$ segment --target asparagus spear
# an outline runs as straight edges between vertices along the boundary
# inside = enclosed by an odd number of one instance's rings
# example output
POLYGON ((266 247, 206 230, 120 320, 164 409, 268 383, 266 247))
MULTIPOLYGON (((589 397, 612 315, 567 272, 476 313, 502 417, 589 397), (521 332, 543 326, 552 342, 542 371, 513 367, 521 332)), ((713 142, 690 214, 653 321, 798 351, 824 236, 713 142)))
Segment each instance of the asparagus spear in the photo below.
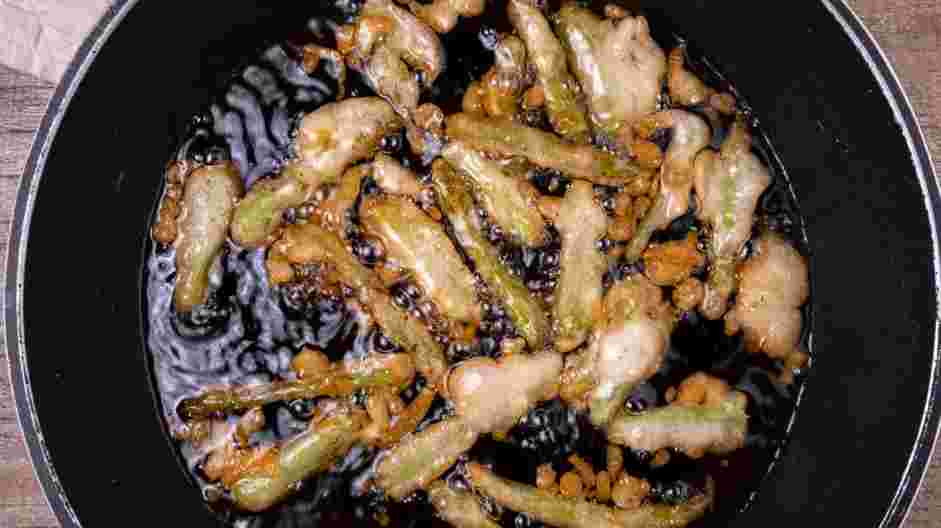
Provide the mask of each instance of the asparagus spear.
POLYGON ((623 159, 603 150, 587 145, 566 142, 549 132, 526 126, 507 118, 491 118, 463 113, 448 116, 446 123, 448 136, 452 139, 460 141, 472 148, 503 157, 522 156, 538 166, 559 170, 572 177, 586 180, 597 184, 617 186, 627 184, 640 177, 646 177, 649 170, 643 168, 634 161, 623 159))
POLYGON ((262 406, 271 403, 328 396, 332 397, 347 396, 360 389, 375 387, 387 387, 402 388, 412 381, 412 360, 408 355, 402 354, 385 355, 377 354, 365 360, 346 362, 324 374, 312 378, 208 391, 200 396, 184 400, 180 407, 180 414, 186 420, 204 419, 218 413, 230 413, 262 406))
POLYGON ((254 185, 236 210, 231 233, 234 240, 244 247, 259 247, 266 244, 269 238, 281 224, 283 211, 301 205, 319 185, 335 183, 349 166, 374 154, 384 136, 401 128, 402 124, 389 104, 377 97, 356 97, 325 105, 303 118, 294 147, 297 158, 285 166, 279 177, 254 185))
POLYGON ((560 528, 680 528, 703 516, 714 500, 714 487, 710 479, 703 495, 692 498, 688 503, 675 506, 663 504, 647 504, 632 510, 624 510, 607 507, 576 498, 567 498, 549 491, 503 479, 476 463, 470 463, 468 467, 472 483, 478 491, 491 497, 499 504, 512 510, 526 513, 541 522, 560 528))
POLYGON ((207 301, 210 269, 222 251, 236 202, 243 193, 242 181, 235 166, 229 162, 224 164, 201 167, 192 172, 186 179, 182 201, 182 211, 179 217, 176 260, 177 269, 176 286, 174 294, 175 309, 179 312, 187 312, 207 301))
POLYGON ((240 202, 233 219, 231 227, 231 233, 233 240, 246 247, 262 245, 281 223, 283 214, 287 210, 301 205, 311 197, 312 189, 291 175, 282 175, 273 179, 261 181, 253 185, 247 196, 240 202))
POLYGON ((530 246, 539 246, 545 242, 546 234, 545 221, 535 205, 539 194, 525 178, 508 174, 495 162, 487 159, 478 152, 457 141, 452 141, 442 152, 442 156, 454 167, 460 170, 473 185, 474 193, 487 213, 514 241, 530 246))
POLYGON ((347 452, 356 440, 356 432, 363 426, 363 417, 357 413, 337 413, 312 426, 309 430, 288 442, 280 451, 273 467, 259 468, 238 480, 231 489, 236 503, 239 507, 252 512, 264 511, 282 500, 297 488, 297 484, 326 469, 347 452))
POLYGON ((363 265, 348 251, 343 242, 337 235, 312 223, 288 227, 276 248, 293 264, 318 261, 330 263, 339 281, 353 288, 358 299, 370 313, 388 338, 412 355, 418 370, 431 384, 436 385, 446 372, 447 365, 442 348, 422 322, 413 316, 397 308, 378 277, 373 271, 363 265))
POLYGON ((437 159, 433 165, 433 184, 439 196, 442 209, 449 219, 457 240, 474 263, 478 273, 489 287, 494 296, 505 306, 508 314, 520 334, 527 342, 533 351, 544 348, 549 331, 549 323, 541 306, 531 295, 520 279, 511 274, 501 262, 496 250, 488 244, 475 220, 473 210, 473 201, 467 188, 446 162, 437 159))
POLYGON ((727 454, 743 446, 747 430, 746 399, 742 393, 730 392, 719 405, 697 405, 674 404, 637 414, 623 413, 611 422, 608 429, 608 440, 613 443, 650 451, 671 447, 690 453, 703 451, 719 455, 727 454))
POLYGON ((384 196, 366 198, 360 206, 360 218, 366 231, 380 239, 385 247, 387 264, 412 273, 416 281, 433 301, 443 316, 453 320, 474 324, 480 320, 480 309, 476 294, 477 286, 473 275, 464 263, 442 225, 425 214, 411 199, 401 196, 384 196))
POLYGON ((508 14, 511 22, 525 42, 528 52, 529 62, 535 66, 538 80, 544 91, 548 117, 554 130, 570 141, 585 142, 589 141, 589 129, 584 107, 579 101, 577 95, 578 84, 568 71, 565 52, 544 15, 530 0, 511 0, 508 4, 508 14))
POLYGON ((560 261, 561 273, 555 297, 553 312, 557 349, 562 352, 568 352, 578 347, 588 336, 600 315, 603 295, 602 280, 607 267, 606 257, 596 248, 596 242, 606 234, 608 220, 603 210, 594 201, 592 186, 585 182, 573 182, 563 199, 555 224, 562 238, 560 261))
POLYGON ((473 446, 479 435, 468 427, 461 418, 449 418, 407 437, 381 459, 376 471, 376 482, 390 497, 400 501, 415 491, 426 487, 454 465, 459 457, 473 446))

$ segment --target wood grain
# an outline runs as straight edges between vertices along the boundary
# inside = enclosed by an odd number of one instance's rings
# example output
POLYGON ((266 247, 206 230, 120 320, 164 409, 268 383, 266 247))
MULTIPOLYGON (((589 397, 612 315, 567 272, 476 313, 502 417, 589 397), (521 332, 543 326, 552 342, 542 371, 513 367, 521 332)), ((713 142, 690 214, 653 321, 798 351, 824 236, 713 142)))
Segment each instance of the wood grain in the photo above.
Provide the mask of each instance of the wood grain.
MULTIPOLYGON (((881 44, 894 65, 917 112, 930 143, 935 161, 941 160, 941 4, 936 0, 849 0, 851 5, 862 18, 881 44)), ((5 257, 10 218, 19 177, 23 169, 31 141, 53 89, 52 85, 0 66, 0 256, 5 257)), ((56 528, 58 524, 49 509, 34 477, 20 434, 11 397, 7 373, 5 348, 0 345, 0 528, 56 528)), ((909 528, 928 528, 941 525, 941 456, 936 456, 925 484, 915 504, 909 523, 909 528)))
MULTIPOLYGON (((30 145, 54 88, 51 84, 0 66, 0 253, 5 261, 7 239, 18 182, 24 168, 30 145)), ((57 528, 58 523, 46 503, 41 489, 33 474, 16 418, 6 362, 6 346, 0 346, 0 528, 57 528)), ((0 273, 0 283, 4 272, 4 268, 0 273)))

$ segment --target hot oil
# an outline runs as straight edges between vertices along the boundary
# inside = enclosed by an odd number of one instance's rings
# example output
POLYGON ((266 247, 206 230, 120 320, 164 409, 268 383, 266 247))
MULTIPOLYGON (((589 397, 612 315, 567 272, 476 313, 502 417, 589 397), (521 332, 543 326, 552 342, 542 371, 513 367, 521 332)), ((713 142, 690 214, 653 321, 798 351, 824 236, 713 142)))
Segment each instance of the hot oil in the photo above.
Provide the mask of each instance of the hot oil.
MULTIPOLYGON (((210 386, 269 382, 290 375, 290 359, 305 346, 317 346, 335 360, 394 350, 382 333, 365 327, 340 296, 321 297, 300 286, 272 287, 267 283, 264 250, 246 251, 229 243, 214 278, 210 303, 184 319, 173 312, 174 252, 153 246, 145 273, 149 349, 168 427, 175 431, 181 424, 174 411, 181 400, 210 386)), ((709 322, 692 313, 678 324, 665 366, 629 398, 633 410, 665 404, 664 393, 694 371, 705 370, 724 379, 749 395, 749 434, 746 447, 727 457, 692 461, 674 453, 668 466, 651 469, 652 453, 625 451, 625 464, 631 474, 649 479, 659 500, 682 501, 711 474, 718 486, 717 510, 698 525, 719 527, 748 503, 784 447, 802 378, 787 386, 776 381, 780 365, 744 351, 740 337, 725 337, 721 322, 709 322)), ((290 145, 299 117, 336 98, 336 82, 326 66, 308 76, 298 64, 297 49, 310 41, 332 48, 332 26, 349 21, 358 5, 342 2, 328 15, 285 29, 286 41, 265 46, 238 69, 203 113, 194 118, 178 157, 200 162, 229 158, 237 163, 247 184, 275 173, 291 155, 290 145)), ((368 485, 377 452, 363 447, 354 448, 332 471, 303 483, 295 495, 269 512, 252 516, 233 510, 219 487, 204 480, 199 467, 203 457, 185 442, 177 442, 181 456, 212 507, 226 523, 242 527, 380 526, 379 519, 393 527, 442 526, 422 491, 403 504, 388 503, 368 485)), ((484 436, 466 457, 492 465, 500 475, 533 484, 537 466, 551 461, 560 475, 571 468, 566 459, 576 452, 599 470, 605 466, 606 439, 585 418, 556 400, 537 405, 502 441, 484 436)), ((441 38, 447 50, 447 68, 424 99, 437 103, 447 114, 459 111, 465 87, 490 69, 495 35, 511 30, 502 7, 490 1, 485 16, 463 20, 453 32, 441 38)), ((768 228, 782 233, 800 248, 807 248, 802 223, 786 175, 758 122, 752 119, 756 151, 774 173, 775 181, 760 203, 756 230, 768 228)), ((547 246, 533 250, 516 247, 488 227, 488 237, 499 249, 504 262, 538 295, 551 295, 558 273, 559 235, 551 228, 547 246)), ((267 429, 252 436, 252 443, 280 442, 306 429, 315 402, 299 401, 266 407, 267 429)), ((448 347, 451 361, 482 355, 498 356, 501 341, 514 330, 499 306, 489 306, 475 347, 448 347)), ((384 140, 382 148, 427 179, 428 162, 410 154, 402 134, 384 140)), ((735 90, 692 45, 690 67, 715 88, 735 90)), ((563 196, 569 180, 553 171, 533 170, 531 180, 542 193, 563 196)), ((484 505, 508 527, 539 526, 526 515, 503 511, 488 501, 484 505)), ((691 229, 701 229, 692 210, 657 238, 682 238, 691 229)), ((679 42, 665 20, 651 20, 655 36, 667 51, 679 42)), ((349 96, 373 95, 355 73, 349 76, 349 96)), ((448 414, 447 405, 440 397, 422 428, 448 414)), ((445 477, 457 485, 465 484, 459 465, 445 477)), ((640 271, 636 266, 612 270, 611 279, 640 271)), ((404 399, 414 398, 423 380, 403 393, 404 399)), ((808 345, 811 322, 805 312, 804 346, 808 345)), ((402 303, 417 302, 403 283, 402 303)), ((718 146, 725 131, 718 130, 714 146, 718 146)))

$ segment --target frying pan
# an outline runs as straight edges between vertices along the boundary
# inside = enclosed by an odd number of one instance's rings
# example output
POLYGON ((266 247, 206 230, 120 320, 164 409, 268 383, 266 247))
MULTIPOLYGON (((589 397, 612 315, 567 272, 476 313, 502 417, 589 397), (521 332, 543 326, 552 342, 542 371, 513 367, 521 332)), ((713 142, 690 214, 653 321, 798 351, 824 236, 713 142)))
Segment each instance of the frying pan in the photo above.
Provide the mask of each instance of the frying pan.
MULTIPOLYGON (((807 525, 894 527, 902 524, 923 476, 938 430, 938 230, 934 220, 941 202, 925 142, 897 79, 873 40, 845 4, 837 0, 778 3, 661 0, 637 3, 672 25, 706 53, 745 96, 768 133, 792 181, 806 223, 812 260, 815 362, 786 449, 749 510, 736 517, 731 526, 789 527, 807 525)), ((37 137, 19 191, 7 265, 5 333, 19 417, 37 473, 53 510, 64 527, 216 525, 197 491, 180 466, 164 431, 149 376, 149 361, 143 338, 141 271, 148 226, 161 183, 160 172, 188 123, 248 48, 317 8, 286 3, 273 7, 261 2, 141 2, 118 0, 84 44, 57 91, 37 137)))

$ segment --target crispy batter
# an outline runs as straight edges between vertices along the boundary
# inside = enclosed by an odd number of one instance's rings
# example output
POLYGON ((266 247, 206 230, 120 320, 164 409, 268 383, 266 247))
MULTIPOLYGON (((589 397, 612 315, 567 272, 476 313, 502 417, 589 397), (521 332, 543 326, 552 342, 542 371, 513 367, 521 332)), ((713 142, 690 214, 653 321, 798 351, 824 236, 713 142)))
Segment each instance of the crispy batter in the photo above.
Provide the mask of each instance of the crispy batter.
POLYGON ((572 454, 568 459, 580 477, 587 488, 594 488, 596 481, 596 476, 592 465, 576 454, 572 454))
POLYGON ((564 497, 579 497, 583 495, 584 491, 584 485, 583 481, 577 472, 573 471, 569 471, 562 475, 559 482, 560 492, 564 497))
POLYGON ((652 468, 658 468, 667 465, 670 461, 671 457, 669 451, 665 449, 658 449, 655 453, 650 463, 652 468))
POLYGON ((550 490, 555 487, 556 483, 557 474, 550 463, 540 465, 537 469, 536 480, 536 485, 539 489, 550 490))
POLYGON ((672 297, 673 304, 682 311, 693 311, 702 301, 705 294, 705 288, 702 282, 698 279, 694 277, 689 277, 676 286, 673 292, 672 297))
POLYGON ((333 367, 325 354, 317 348, 310 347, 306 347, 291 360, 291 370, 300 378, 308 378, 323 375, 333 367))
POLYGON ((639 508, 650 494, 651 488, 650 484, 646 480, 623 473, 617 480, 611 493, 611 497, 616 506, 622 509, 629 510, 639 508))
POLYGON ((643 256, 645 267, 644 273, 653 283, 659 286, 673 286, 687 279, 697 270, 703 267, 705 263, 705 257, 697 249, 698 240, 696 234, 691 232, 684 241, 671 241, 660 244, 653 244, 644 251, 643 256))

